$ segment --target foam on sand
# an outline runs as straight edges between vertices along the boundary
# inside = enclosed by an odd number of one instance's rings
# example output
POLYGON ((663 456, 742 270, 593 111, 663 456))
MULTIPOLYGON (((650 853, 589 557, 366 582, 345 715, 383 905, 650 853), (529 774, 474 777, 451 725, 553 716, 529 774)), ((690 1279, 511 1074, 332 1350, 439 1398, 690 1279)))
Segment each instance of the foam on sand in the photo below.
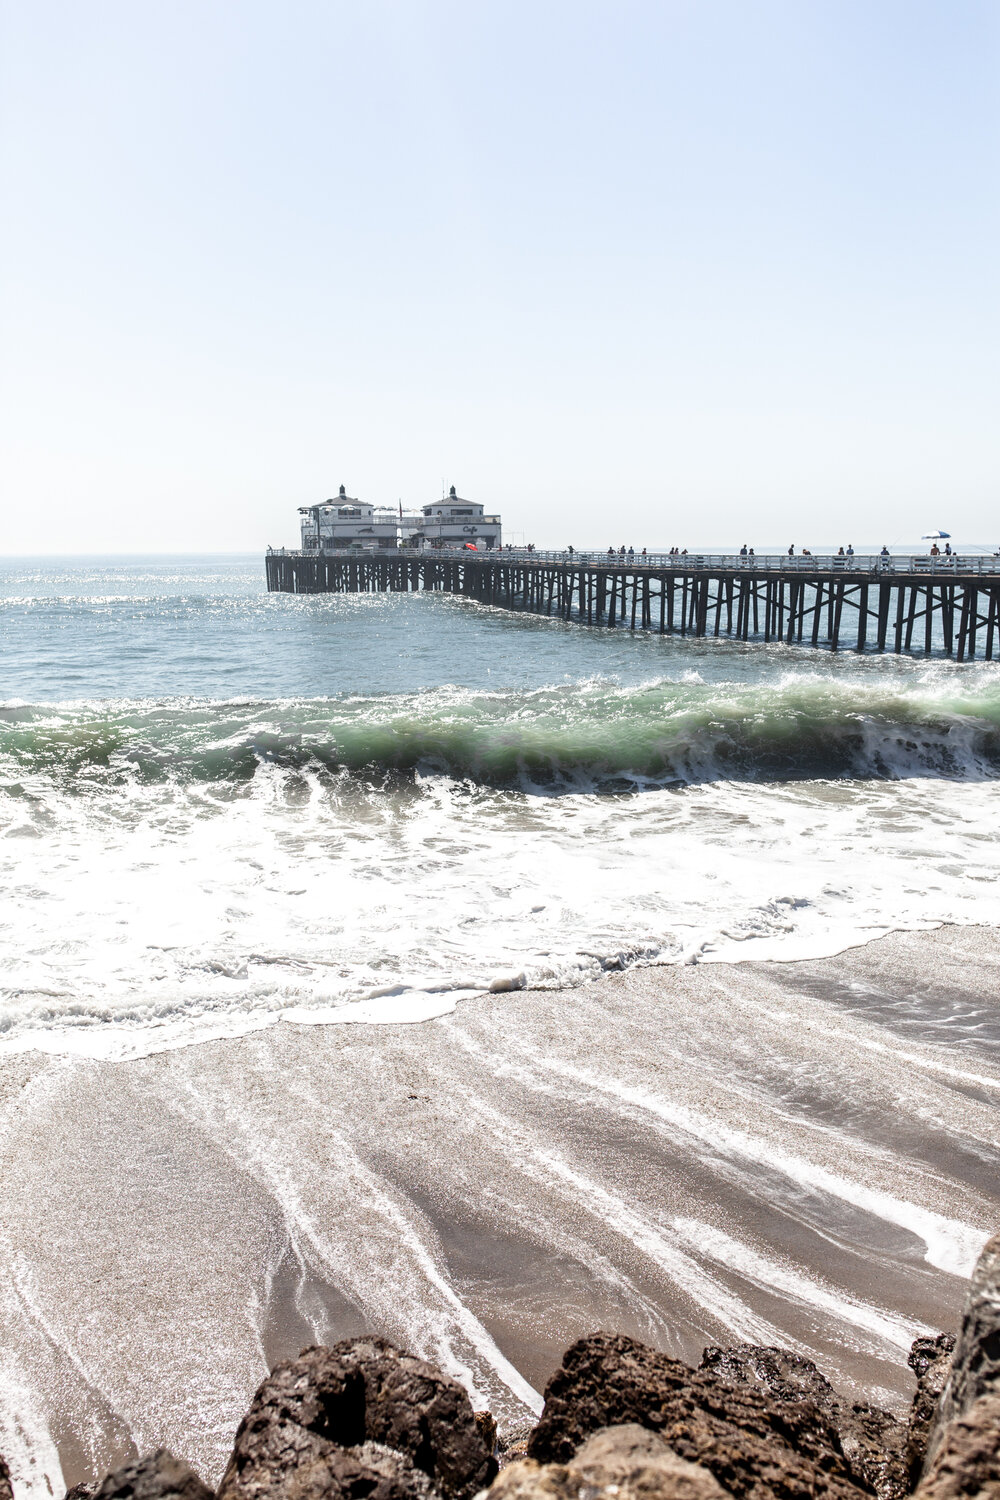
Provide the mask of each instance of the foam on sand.
POLYGON ((444 1365, 507 1425, 528 1420, 565 1346, 596 1327, 614 1327, 694 1362, 704 1344, 753 1339, 803 1352, 845 1387, 903 1406, 911 1388, 903 1350, 914 1333, 953 1325, 963 1295, 962 1260, 998 1221, 996 1005, 952 999, 994 993, 1000 943, 981 929, 898 936, 817 963, 636 969, 572 990, 486 992, 423 1024, 282 1025, 120 1062, 34 1052, 9 1056, 0 1075, 0 1252, 11 1273, 0 1292, 0 1344, 9 1354, 0 1402, 17 1420, 10 1448, 22 1494, 49 1494, 43 1475, 73 1483, 130 1451, 165 1443, 216 1479, 238 1420, 270 1364, 308 1344, 375 1330, 444 1365), (947 1054, 952 1073, 931 1066, 947 1054))

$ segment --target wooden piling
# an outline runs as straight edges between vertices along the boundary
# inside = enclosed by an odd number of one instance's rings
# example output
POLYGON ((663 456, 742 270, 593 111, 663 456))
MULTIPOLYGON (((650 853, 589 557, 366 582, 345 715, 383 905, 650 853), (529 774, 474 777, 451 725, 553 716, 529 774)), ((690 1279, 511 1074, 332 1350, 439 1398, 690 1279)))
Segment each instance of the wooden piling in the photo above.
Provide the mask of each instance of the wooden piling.
POLYGON ((375 592, 451 592, 496 607, 556 616, 583 624, 673 633, 799 644, 836 651, 840 649, 844 607, 857 610, 855 650, 867 650, 869 620, 875 620, 875 649, 933 654, 935 647, 961 660, 996 659, 1000 629, 1000 570, 926 578, 917 571, 884 571, 880 565, 859 573, 818 563, 806 573, 770 564, 759 569, 741 562, 730 566, 678 560, 676 567, 615 558, 591 565, 569 554, 562 561, 519 555, 476 556, 272 553, 264 559, 267 591, 303 594, 375 592), (870 603, 871 588, 878 590, 874 609, 870 603))

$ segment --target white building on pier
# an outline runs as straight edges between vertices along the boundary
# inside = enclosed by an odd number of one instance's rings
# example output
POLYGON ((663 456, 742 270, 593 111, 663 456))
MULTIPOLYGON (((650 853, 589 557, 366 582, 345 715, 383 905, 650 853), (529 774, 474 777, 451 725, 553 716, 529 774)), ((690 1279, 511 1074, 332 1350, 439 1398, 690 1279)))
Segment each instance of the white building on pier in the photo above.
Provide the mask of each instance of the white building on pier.
POLYGON ((415 510, 376 506, 348 496, 342 484, 338 497, 314 505, 300 507, 302 551, 332 553, 347 550, 368 550, 474 547, 478 550, 490 550, 501 547, 501 519, 499 515, 485 513, 485 506, 457 496, 454 485, 442 500, 415 510))
POLYGON ((492 550, 501 546, 501 517, 494 514, 486 515, 484 506, 458 497, 453 485, 448 495, 438 502, 424 506, 416 519, 419 525, 411 534, 419 546, 421 540, 432 547, 460 547, 470 542, 479 550, 492 550))

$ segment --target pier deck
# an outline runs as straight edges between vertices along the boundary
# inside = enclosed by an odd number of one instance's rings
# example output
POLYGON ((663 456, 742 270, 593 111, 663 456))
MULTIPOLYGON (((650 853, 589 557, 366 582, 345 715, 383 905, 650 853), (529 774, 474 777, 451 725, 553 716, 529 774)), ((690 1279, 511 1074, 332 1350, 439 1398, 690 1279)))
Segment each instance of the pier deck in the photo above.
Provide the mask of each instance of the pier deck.
POLYGON ((995 658, 1000 620, 1000 557, 895 557, 650 555, 626 557, 596 553, 449 550, 322 553, 269 549, 265 560, 269 592, 328 593, 441 591, 462 595, 499 608, 549 615, 590 625, 701 637, 724 637, 859 651, 942 654, 962 660, 995 658))

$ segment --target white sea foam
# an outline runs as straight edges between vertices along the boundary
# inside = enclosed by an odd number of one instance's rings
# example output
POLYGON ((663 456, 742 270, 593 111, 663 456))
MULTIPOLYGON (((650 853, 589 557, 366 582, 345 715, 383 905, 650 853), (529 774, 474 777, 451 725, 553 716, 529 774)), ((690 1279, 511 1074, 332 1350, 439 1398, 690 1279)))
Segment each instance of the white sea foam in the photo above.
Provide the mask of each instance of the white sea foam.
MULTIPOLYGON (((878 1188, 859 1171, 853 1177, 831 1169, 827 1162, 840 1151, 847 1156, 858 1155, 856 1142, 827 1128, 815 1132, 827 1160, 820 1160, 789 1150, 787 1144, 736 1126, 729 1120, 718 1120, 684 1103, 616 1080, 609 1080, 592 1069, 581 1069, 561 1060, 535 1057, 538 1066, 572 1079, 589 1091, 608 1092, 722 1154, 761 1164, 807 1190, 830 1195, 912 1233, 924 1243, 927 1263, 958 1278, 968 1278, 987 1237, 980 1229, 878 1188)), ((898 1173, 898 1162, 881 1161, 870 1146, 865 1150, 870 1170, 881 1168, 889 1179, 898 1173)), ((851 1044, 864 1041, 853 1028, 851 1044)))
MULTIPOLYGON (((306 1097, 297 1101, 300 1114, 291 1125, 295 1166, 291 1171, 287 1153, 260 1133, 257 1116, 230 1115, 221 1131, 210 1100, 191 1090, 186 1107, 192 1116, 222 1135, 242 1169, 249 1169, 280 1205, 285 1224, 303 1261, 378 1314, 381 1327, 402 1332, 406 1345, 437 1361, 446 1371, 462 1381, 477 1405, 489 1405, 494 1395, 489 1383, 496 1380, 521 1404, 537 1416, 543 1398, 502 1352, 489 1332, 452 1285, 401 1194, 391 1189, 338 1128, 323 1130, 306 1097), (330 1180, 336 1181, 338 1198, 351 1203, 350 1221, 331 1220, 328 1204, 330 1180), (296 1139, 304 1124, 313 1150, 296 1139), (316 1135, 323 1131, 324 1151, 315 1151, 316 1135), (373 1308, 373 1281, 380 1287, 373 1308)), ((314 1335, 322 1339, 323 1325, 315 1325, 314 1335)), ((228 1099, 220 1108, 230 1110, 228 1099)))
POLYGON ((45 1416, 45 1403, 40 1394, 26 1383, 23 1371, 12 1357, 0 1360, 0 1451, 8 1464, 16 1500, 49 1500, 64 1493, 66 1488, 58 1451, 45 1416))
POLYGON ((637 1211, 624 1197, 614 1192, 530 1134, 519 1122, 509 1119, 477 1097, 466 1100, 469 1113, 487 1127, 495 1139, 504 1142, 512 1160, 537 1181, 541 1190, 561 1189, 571 1203, 629 1242, 675 1285, 676 1290, 691 1300, 693 1304, 739 1339, 771 1344, 779 1339, 778 1329, 705 1269, 669 1225, 659 1223, 637 1211))
POLYGON ((798 959, 835 953, 888 930, 1000 920, 1000 845, 989 835, 1000 813, 1000 786, 994 782, 715 783, 615 797, 478 787, 427 772, 410 792, 368 797, 306 769, 301 773, 264 761, 244 791, 171 781, 66 790, 37 774, 28 791, 3 796, 0 871, 7 901, 1 929, 7 960, 0 997, 0 1052, 35 1047, 94 1057, 124 1057, 252 1030, 278 1021, 375 1023, 441 1016, 462 997, 520 970, 532 986, 573 985, 615 964, 798 959))
MULTIPOLYGON (((624 685, 599 674, 511 690, 440 685, 427 693, 346 693, 336 700, 129 700, 7 709, 0 737, 0 877, 6 898, 0 933, 6 960, 0 996, 0 1052, 32 1048, 122 1058, 285 1022, 376 1024, 441 1016, 460 999, 522 972, 530 986, 572 986, 614 965, 824 957, 891 930, 1000 920, 1000 780, 1000 696, 996 669, 886 671, 879 665, 754 672, 719 682, 703 648, 698 659, 624 685)), ((367 604, 343 605, 361 630, 367 604)))
POLYGON ((702 1255, 730 1268, 754 1285, 815 1310, 836 1322, 850 1325, 875 1337, 875 1347, 888 1345, 907 1353, 915 1338, 930 1334, 934 1331, 920 1322, 889 1316, 882 1310, 853 1297, 843 1295, 814 1277, 808 1277, 789 1264, 761 1254, 750 1245, 701 1220, 676 1218, 672 1226, 702 1255))

